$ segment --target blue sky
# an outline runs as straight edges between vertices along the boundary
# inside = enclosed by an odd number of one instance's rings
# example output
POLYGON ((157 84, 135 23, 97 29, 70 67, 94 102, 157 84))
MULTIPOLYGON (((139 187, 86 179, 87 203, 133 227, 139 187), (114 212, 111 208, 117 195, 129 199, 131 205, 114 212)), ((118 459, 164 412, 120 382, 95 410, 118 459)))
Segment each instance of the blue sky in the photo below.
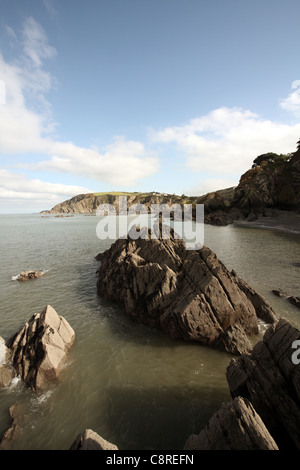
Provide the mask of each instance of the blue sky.
POLYGON ((300 69, 298 57, 300 42, 299 18, 300 4, 299 0, 105 0, 0 0, 0 213, 38 212, 80 193, 121 190, 132 191, 154 191, 194 195, 237 185, 240 177, 250 166, 257 155, 269 151, 281 153, 293 152, 300 135, 300 69))

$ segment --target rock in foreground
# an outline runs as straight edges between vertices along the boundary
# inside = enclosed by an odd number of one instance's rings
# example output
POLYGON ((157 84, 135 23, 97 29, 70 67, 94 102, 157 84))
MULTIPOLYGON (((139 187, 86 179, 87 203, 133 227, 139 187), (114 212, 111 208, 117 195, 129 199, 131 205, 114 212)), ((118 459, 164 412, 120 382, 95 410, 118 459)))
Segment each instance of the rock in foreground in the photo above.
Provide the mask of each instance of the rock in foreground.
POLYGON ((258 333, 258 324, 257 317, 260 313, 260 306, 252 302, 250 297, 240 288, 237 275, 231 274, 211 250, 205 246, 199 250, 186 250, 183 240, 172 238, 168 239, 119 239, 105 252, 96 256, 101 263, 98 273, 97 287, 99 295, 122 304, 127 314, 134 320, 160 329, 175 339, 179 338, 216 347, 232 354, 241 354, 252 347, 247 337, 258 333))
POLYGON ((118 447, 102 438, 102 437, 95 432, 89 429, 86 429, 78 436, 71 446, 69 450, 118 450, 118 447))
POLYGON ((18 376, 31 388, 35 390, 42 389, 52 380, 57 378, 59 373, 63 366, 68 351, 74 342, 75 334, 73 330, 67 321, 63 317, 58 315, 52 307, 48 305, 41 314, 34 314, 19 332, 10 339, 7 345, 11 351, 11 362, 18 376))
POLYGON ((242 396, 250 401, 272 435, 280 449, 300 449, 300 358, 300 332, 285 319, 281 319, 269 328, 264 335, 263 340, 256 344, 249 355, 243 355, 237 359, 233 359, 227 369, 227 379, 232 397, 242 396))
POLYGON ((211 418, 206 428, 201 431, 199 435, 191 435, 188 439, 183 450, 278 450, 278 447, 263 422, 250 403, 242 398, 238 397, 231 402, 224 404, 211 418))

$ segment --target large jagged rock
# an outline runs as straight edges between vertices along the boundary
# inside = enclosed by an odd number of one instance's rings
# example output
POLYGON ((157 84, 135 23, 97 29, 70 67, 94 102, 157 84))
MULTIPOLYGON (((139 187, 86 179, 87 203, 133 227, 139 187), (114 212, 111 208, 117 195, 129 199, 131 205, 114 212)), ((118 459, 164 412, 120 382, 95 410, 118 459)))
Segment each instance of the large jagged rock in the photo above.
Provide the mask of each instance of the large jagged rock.
POLYGON ((242 396, 250 401, 273 437, 280 449, 300 449, 300 358, 300 331, 293 326, 285 319, 280 319, 267 329, 262 341, 258 342, 253 348, 250 354, 241 356, 237 359, 233 359, 227 369, 227 379, 232 397, 242 396))
POLYGON ((75 334, 73 330, 67 321, 63 317, 58 315, 52 307, 48 305, 41 314, 34 314, 24 327, 7 342, 7 345, 11 351, 11 362, 18 376, 31 388, 35 390, 43 389, 50 381, 56 379, 63 366, 68 351, 74 342, 75 334))
POLYGON ((69 450, 118 450, 118 447, 102 438, 102 437, 95 432, 90 429, 85 429, 81 434, 77 436, 77 437, 71 446, 69 450))
POLYGON ((185 443, 184 450, 278 450, 278 446, 270 434, 268 430, 249 401, 237 396, 232 402, 223 404, 219 411, 214 414, 205 428, 201 431, 199 435, 191 435, 185 443))
POLYGON ((199 250, 186 250, 184 241, 172 237, 168 239, 119 239, 104 253, 99 254, 97 258, 101 263, 98 273, 97 287, 99 295, 121 303, 129 316, 134 320, 160 329, 174 338, 179 338, 217 347, 232 354, 240 354, 250 349, 251 345, 247 337, 258 333, 258 325, 257 316, 260 312, 259 305, 254 305, 249 297, 239 288, 237 275, 232 275, 209 248, 205 246, 199 250))

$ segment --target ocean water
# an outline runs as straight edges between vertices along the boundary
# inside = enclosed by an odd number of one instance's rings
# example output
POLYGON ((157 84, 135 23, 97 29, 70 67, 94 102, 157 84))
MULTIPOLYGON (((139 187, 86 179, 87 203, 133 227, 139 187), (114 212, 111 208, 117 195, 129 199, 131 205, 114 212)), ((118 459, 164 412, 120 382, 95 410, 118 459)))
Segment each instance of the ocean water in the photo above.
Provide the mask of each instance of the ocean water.
MULTIPOLYGON (((78 434, 86 428, 90 428, 123 450, 158 449, 181 450, 190 433, 199 433, 213 413, 230 398, 226 377, 226 368, 232 356, 204 346, 172 340, 159 331, 134 323, 126 317, 121 307, 98 297, 96 289, 98 263, 94 257, 110 246, 111 240, 99 240, 96 235, 97 218, 78 215, 68 218, 42 217, 38 215, 2 215, 0 219, 0 336, 7 340, 24 325, 34 313, 41 312, 48 303, 70 323, 76 334, 76 338, 58 382, 50 385, 41 395, 29 390, 16 378, 9 387, 0 390, 0 437, 10 425, 8 406, 21 401, 25 410, 19 434, 6 448, 20 450, 69 449, 78 434), (22 283, 15 280, 19 272, 30 269, 47 271, 42 278, 22 283)), ((278 313, 300 328, 300 311, 286 300, 275 297, 271 290, 280 288, 292 295, 299 295, 300 269, 295 263, 300 263, 300 234, 270 230, 234 226, 222 227, 205 226, 205 244, 213 250, 229 269, 233 269, 267 299, 278 313)), ((259 340, 267 326, 260 323, 261 333, 255 340, 259 340)))

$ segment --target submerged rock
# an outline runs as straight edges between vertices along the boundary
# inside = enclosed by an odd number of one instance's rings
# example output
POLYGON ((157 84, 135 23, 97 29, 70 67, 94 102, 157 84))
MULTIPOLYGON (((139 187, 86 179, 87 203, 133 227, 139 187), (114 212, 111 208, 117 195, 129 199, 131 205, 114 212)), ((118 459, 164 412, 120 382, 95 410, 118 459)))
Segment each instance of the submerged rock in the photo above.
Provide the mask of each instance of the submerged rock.
POLYGON ((291 296, 287 293, 283 291, 280 289, 275 289, 271 291, 277 296, 282 298, 286 298, 291 304, 299 308, 300 308, 300 297, 298 296, 291 296))
POLYGON ((118 447, 102 438, 102 437, 95 432, 90 429, 85 429, 76 439, 71 446, 69 450, 118 450, 118 447))
POLYGON ((68 351, 74 342, 75 334, 73 330, 67 321, 63 317, 58 315, 52 307, 48 305, 41 314, 34 314, 21 330, 12 337, 7 344, 11 352, 11 362, 18 376, 31 388, 35 390, 44 388, 49 381, 57 378, 63 366, 68 351))
POLYGON ((257 318, 261 313, 259 301, 255 302, 240 288, 237 275, 231 274, 213 252, 206 246, 199 250, 187 250, 182 240, 172 237, 168 239, 119 239, 105 252, 96 256, 101 263, 98 273, 97 287, 99 295, 122 304, 127 314, 134 320, 160 329, 175 339, 179 338, 216 347, 233 354, 240 354, 250 349, 250 344, 247 337, 258 333, 258 323, 257 318))
POLYGON ((19 275, 15 276, 13 276, 12 280, 24 281, 41 278, 45 273, 45 271, 39 271, 29 270, 27 271, 21 272, 19 275))
POLYGON ((205 428, 201 431, 199 435, 191 435, 187 440, 185 444, 184 450, 278 450, 278 447, 262 420, 249 401, 237 396, 232 402, 223 404, 219 411, 214 414, 205 428))

